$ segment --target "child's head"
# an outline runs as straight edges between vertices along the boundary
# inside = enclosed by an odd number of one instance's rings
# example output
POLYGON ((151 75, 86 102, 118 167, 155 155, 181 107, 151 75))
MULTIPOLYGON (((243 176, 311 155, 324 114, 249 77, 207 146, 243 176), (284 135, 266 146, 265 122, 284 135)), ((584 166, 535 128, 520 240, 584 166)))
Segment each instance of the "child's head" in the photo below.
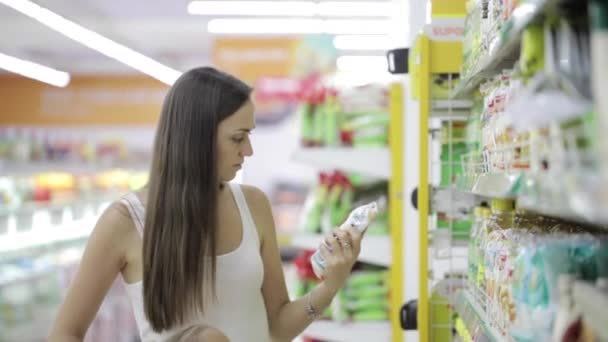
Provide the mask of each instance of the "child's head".
POLYGON ((217 329, 202 325, 194 325, 184 330, 179 334, 170 339, 170 342, 229 342, 229 339, 221 332, 217 329))

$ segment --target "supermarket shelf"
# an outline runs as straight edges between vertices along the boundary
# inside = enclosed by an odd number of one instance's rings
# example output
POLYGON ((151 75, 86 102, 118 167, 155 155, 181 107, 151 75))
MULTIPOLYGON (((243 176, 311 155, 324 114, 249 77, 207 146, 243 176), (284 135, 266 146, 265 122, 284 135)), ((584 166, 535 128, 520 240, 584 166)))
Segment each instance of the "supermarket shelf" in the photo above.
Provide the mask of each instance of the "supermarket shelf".
MULTIPOLYGON (((362 241, 361 252, 358 259, 359 261, 380 266, 384 266, 387 267, 391 265, 391 242, 389 236, 384 236, 366 235, 362 241)), ((323 239, 323 235, 311 234, 301 234, 293 237, 291 243, 293 246, 305 249, 316 250, 323 239)))
POLYGON ((477 301, 475 301, 474 296, 467 290, 458 290, 449 300, 464 323, 469 333, 475 332, 477 338, 473 340, 477 340, 499 342, 507 342, 510 340, 500 333, 492 324, 489 320, 487 313, 483 309, 477 301))
POLYGON ((317 321, 312 324, 303 332, 303 336, 319 339, 330 342, 367 342, 371 341, 378 342, 387 342, 391 340, 391 327, 389 322, 367 322, 345 323, 341 323, 330 321, 317 321))
POLYGON ((69 222, 63 223, 61 227, 55 227, 39 226, 24 232, 14 232, 2 235, 0 239, 0 253, 6 253, 24 249, 40 247, 57 243, 77 240, 87 238, 91 233, 96 221, 96 217, 92 216, 81 220, 76 220, 69 222))
POLYGON ((458 181, 457 188, 458 190, 484 197, 497 198, 515 198, 519 188, 523 179, 522 173, 516 172, 510 173, 502 173, 482 174, 475 177, 463 178, 458 181))
POLYGON ((573 295, 576 307, 580 310, 584 320, 586 322, 591 326, 599 340, 608 340, 608 326, 606 323, 606 317, 608 305, 608 294, 589 284, 581 281, 577 281, 574 286, 573 295))
POLYGON ((450 108, 458 110, 470 109, 474 103, 470 100, 431 100, 431 108, 434 110, 449 110, 450 108))
POLYGON ((123 196, 125 192, 113 191, 100 191, 88 195, 86 199, 80 198, 59 201, 41 202, 27 202, 15 207, 0 206, 0 218, 12 215, 31 215, 39 211, 52 211, 61 210, 78 206, 83 207, 101 205, 101 204, 111 202, 123 196))
POLYGON ((56 314, 57 308, 55 306, 49 307, 37 308, 33 321, 25 320, 14 326, 3 327, 1 339, 3 341, 45 341, 47 338, 48 332, 52 325, 56 314))
POLYGON ((471 76, 462 79, 452 94, 452 99, 466 98, 486 79, 495 75, 506 67, 512 67, 518 56, 522 33, 525 28, 546 12, 553 0, 532 0, 526 2, 518 7, 514 13, 512 18, 505 26, 506 30, 499 33, 500 39, 496 47, 477 63, 477 67, 471 72, 471 76))
POLYGON ((451 120, 463 119, 467 118, 470 114, 470 110, 472 106, 472 101, 468 100, 432 100, 431 103, 431 109, 430 118, 439 118, 445 120, 451 120))
POLYGON ((390 153, 388 148, 351 148, 345 147, 343 148, 303 148, 298 150, 292 155, 292 159, 298 162, 304 163, 321 168, 332 169, 338 169, 349 172, 359 173, 368 176, 383 179, 389 179, 391 175, 390 153))
POLYGON ((117 169, 148 170, 149 166, 147 162, 137 162, 133 161, 125 162, 100 162, 92 163, 72 161, 44 161, 22 162, 0 160, 0 175, 27 175, 50 172, 65 172, 75 174, 89 174, 106 170, 117 169))
MULTIPOLYGON (((530 175, 522 172, 499 174, 484 174, 470 179, 462 178, 457 185, 457 189, 464 192, 490 198, 509 198, 516 199, 519 207, 540 214, 572 221, 596 225, 608 225, 608 213, 605 209, 608 201, 608 191, 601 185, 605 183, 599 179, 594 182, 588 179, 581 179, 563 176, 562 180, 568 179, 568 183, 573 188, 564 193, 553 193, 548 190, 551 186, 553 178, 548 175, 534 178, 530 175), (526 190, 527 186, 533 189, 526 190)), ((590 175, 587 171, 583 175, 590 175)))

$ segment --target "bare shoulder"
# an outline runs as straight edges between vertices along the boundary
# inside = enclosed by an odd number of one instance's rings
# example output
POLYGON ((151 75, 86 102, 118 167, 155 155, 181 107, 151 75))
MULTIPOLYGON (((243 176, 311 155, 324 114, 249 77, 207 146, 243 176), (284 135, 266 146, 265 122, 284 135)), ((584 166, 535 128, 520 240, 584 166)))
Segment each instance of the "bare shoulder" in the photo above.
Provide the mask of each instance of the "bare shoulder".
POLYGON ((263 238, 267 234, 274 234, 274 221, 271 206, 267 196, 263 191, 256 187, 242 184, 241 187, 247 202, 249 208, 257 227, 258 231, 263 238))
POLYGON ((248 204, 252 210, 256 210, 252 207, 255 207, 263 211, 270 209, 270 204, 268 199, 266 195, 263 191, 258 188, 254 186, 242 184, 241 188, 246 198, 248 204))
POLYGON ((96 224, 91 237, 91 241, 122 250, 124 251, 137 232, 130 215, 129 211, 123 203, 117 201, 110 205, 100 216, 96 224))

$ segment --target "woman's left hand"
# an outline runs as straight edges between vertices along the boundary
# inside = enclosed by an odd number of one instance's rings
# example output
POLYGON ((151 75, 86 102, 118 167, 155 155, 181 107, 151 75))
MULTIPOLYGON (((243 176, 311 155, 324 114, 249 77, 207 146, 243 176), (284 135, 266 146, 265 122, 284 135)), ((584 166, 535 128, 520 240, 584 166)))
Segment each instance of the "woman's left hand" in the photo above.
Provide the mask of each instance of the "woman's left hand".
POLYGON ((361 240, 364 234, 351 230, 346 230, 336 229, 326 235, 325 240, 319 248, 325 260, 325 264, 324 283, 332 290, 337 291, 343 287, 350 274, 360 252, 361 240))

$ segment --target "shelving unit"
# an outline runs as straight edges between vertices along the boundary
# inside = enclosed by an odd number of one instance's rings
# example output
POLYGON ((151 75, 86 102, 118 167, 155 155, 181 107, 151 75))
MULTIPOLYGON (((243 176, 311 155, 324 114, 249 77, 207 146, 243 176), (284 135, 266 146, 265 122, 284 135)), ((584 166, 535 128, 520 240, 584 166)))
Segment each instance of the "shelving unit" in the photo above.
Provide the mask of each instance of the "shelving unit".
POLYGON ((64 242, 81 239, 88 237, 95 225, 95 218, 90 219, 80 220, 62 224, 61 229, 53 229, 50 227, 38 227, 28 231, 11 233, 3 235, 0 239, 0 253, 6 253, 24 249, 34 248, 64 242))
POLYGON ((350 342, 391 341, 391 336, 390 332, 391 327, 389 322, 363 322, 341 323, 330 321, 316 321, 304 331, 304 335, 325 341, 332 342, 350 342))
POLYGON ((20 162, 16 161, 0 160, 0 174, 9 176, 14 175, 20 176, 40 173, 57 172, 64 172, 74 174, 90 174, 104 170, 123 169, 147 171, 149 167, 148 163, 143 162, 127 161, 122 162, 114 161, 103 162, 103 161, 91 163, 72 161, 42 161, 20 162))
MULTIPOLYGON (((389 137, 389 147, 327 147, 301 148, 292 153, 292 160, 324 170, 333 169, 368 177, 372 179, 388 181, 389 235, 384 236, 367 234, 363 240, 359 261, 372 265, 390 268, 390 321, 382 322, 358 322, 342 323, 331 321, 314 322, 302 335, 327 341, 345 342, 368 341, 386 342, 390 341, 399 342, 403 341, 403 334, 399 320, 399 311, 403 302, 402 285, 403 278, 402 261, 402 247, 403 198, 402 194, 403 182, 402 126, 403 106, 403 90, 400 84, 394 83, 389 90, 390 99, 389 110, 390 114, 389 137)), ((291 244, 296 247, 314 250, 318 247, 324 236, 320 235, 297 234, 292 237, 291 244)))
POLYGON ((452 99, 462 99, 468 97, 483 81, 499 72, 506 67, 512 67, 519 54, 519 48, 521 41, 521 35, 524 29, 530 24, 542 16, 555 0, 531 0, 516 9, 513 16, 499 36, 499 40, 494 49, 490 50, 488 54, 484 56, 478 61, 477 66, 467 77, 461 79, 460 84, 453 90, 452 99))
POLYGON ((330 148, 322 147, 320 148, 301 148, 293 153, 292 160, 320 168, 331 169, 338 169, 350 172, 360 173, 360 174, 385 180, 391 179, 391 158, 389 148, 354 148, 342 147, 330 148))
MULTIPOLYGON (((387 267, 391 266, 392 262, 391 249, 391 242, 389 236, 384 236, 366 235, 361 244, 361 251, 359 257, 359 261, 375 265, 387 267)), ((293 237, 291 241, 292 245, 299 248, 314 250, 318 248, 324 237, 323 235, 311 234, 304 235, 300 234, 293 237)))
POLYGON ((437 118, 446 120, 453 119, 462 119, 468 117, 470 110, 472 106, 472 101, 468 100, 432 100, 431 103, 431 111, 430 116, 433 118, 437 118))
MULTIPOLYGON (((586 120, 596 122, 588 116, 582 117, 591 107, 588 96, 581 100, 575 95, 569 95, 585 105, 577 107, 579 116, 567 120, 552 112, 541 113, 545 107, 537 107, 534 115, 546 114, 543 122, 531 127, 511 127, 529 123, 513 121, 531 113, 519 111, 522 104, 510 107, 516 99, 527 99, 541 90, 532 91, 530 74, 520 75, 517 70, 503 79, 500 87, 494 86, 485 100, 482 118, 472 117, 466 128, 479 127, 480 134, 489 134, 497 140, 492 146, 487 136, 477 139, 469 137, 464 142, 476 147, 466 147, 465 151, 471 151, 460 159, 447 162, 462 167, 463 176, 446 175, 454 189, 479 196, 485 199, 513 199, 519 210, 513 216, 521 222, 503 228, 511 230, 499 238, 512 246, 526 239, 516 229, 525 225, 543 230, 560 233, 559 239, 570 240, 569 234, 600 230, 608 225, 608 191, 604 185, 607 179, 601 168, 597 150, 586 120), (525 222, 523 216, 530 214, 562 219, 568 222, 534 224, 525 222), (527 88, 515 83, 507 83, 514 79, 528 81, 527 88), (503 107, 499 107, 501 91, 505 92, 503 107), (516 87, 505 91, 507 85, 516 87), (560 227, 571 225, 571 230, 560 227)), ((437 55, 447 60, 444 42, 432 41, 424 34, 419 36, 410 57, 412 72, 413 100, 420 100, 420 134, 418 143, 420 147, 420 187, 418 191, 420 242, 420 260, 418 312, 418 329, 421 341, 435 341, 438 326, 432 300, 434 288, 429 276, 442 266, 436 259, 437 250, 431 238, 434 222, 428 218, 438 212, 427 189, 434 186, 435 167, 446 161, 436 162, 432 144, 436 130, 428 128, 438 120, 469 120, 463 101, 472 97, 481 84, 514 67, 519 59, 524 30, 532 24, 543 22, 545 44, 558 44, 550 40, 550 34, 557 41, 570 39, 574 42, 586 42, 586 37, 568 37, 569 31, 562 28, 579 21, 574 15, 556 24, 546 18, 568 10, 584 12, 583 3, 549 0, 531 0, 520 3, 490 46, 489 52, 479 60, 471 72, 463 76, 450 95, 450 100, 432 100, 430 92, 431 75, 443 73, 456 74, 461 67, 446 62, 439 66, 437 55), (446 112, 463 114, 446 116, 446 112)), ((491 267, 499 269, 504 279, 493 279, 494 283, 479 283, 474 280, 447 298, 459 318, 450 322, 466 341, 475 332, 474 340, 512 342, 515 329, 531 329, 525 333, 551 334, 547 329, 522 327, 521 317, 525 317, 525 299, 509 297, 518 289, 496 284, 504 281, 508 284, 516 281, 512 274, 525 272, 520 264, 513 270, 498 266, 513 261, 515 253, 503 245, 500 250, 502 260, 489 258, 491 267)), ((605 323, 608 294, 586 282, 577 281, 574 286, 574 302, 584 321, 592 327, 599 339, 608 339, 608 329, 605 323)), ((545 50, 546 65, 573 62, 551 56, 551 46, 545 50)), ((459 266, 450 260, 449 269, 453 272, 461 271, 459 266)), ((452 251, 460 249, 452 240, 447 243, 452 251)), ((540 73, 557 72, 546 66, 540 73)), ((534 253, 538 247, 526 247, 528 252, 534 253)), ((476 272, 475 257, 469 266, 476 272)), ((534 243, 556 243, 539 239, 534 243)), ((458 138, 446 144, 462 143, 458 138)), ((588 63, 582 52, 581 63, 588 63)), ((536 234, 534 230, 522 230, 529 234, 536 234)), ((476 242, 484 237, 472 235, 476 242)), ((537 310, 533 303, 528 310, 537 310)), ((502 206, 495 200, 497 210, 502 206)), ((547 91, 544 96, 553 95, 547 91)))

